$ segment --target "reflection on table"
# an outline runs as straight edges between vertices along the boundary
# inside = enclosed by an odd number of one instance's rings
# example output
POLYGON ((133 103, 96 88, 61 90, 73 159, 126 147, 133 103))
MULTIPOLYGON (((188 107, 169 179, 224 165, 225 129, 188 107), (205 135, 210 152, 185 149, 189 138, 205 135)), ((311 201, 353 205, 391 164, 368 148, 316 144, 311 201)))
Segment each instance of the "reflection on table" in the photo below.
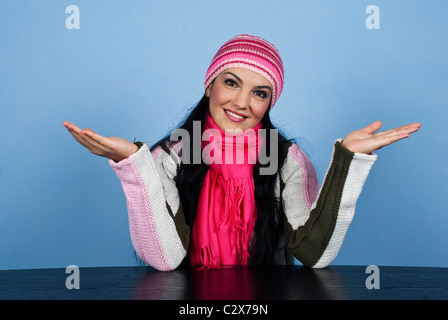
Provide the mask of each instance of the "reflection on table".
POLYGON ((57 269, 7 270, 0 271, 0 299, 127 299, 170 300, 300 300, 312 299, 316 300, 339 299, 448 299, 448 268, 387 267, 379 266, 380 289, 368 289, 365 283, 370 274, 366 272, 366 266, 333 266, 323 269, 312 269, 300 266, 275 266, 267 267, 245 266, 232 266, 214 270, 199 270, 195 267, 182 268, 171 272, 160 272, 148 267, 126 267, 80 268, 80 289, 68 290, 64 283, 68 276, 63 268, 57 269))

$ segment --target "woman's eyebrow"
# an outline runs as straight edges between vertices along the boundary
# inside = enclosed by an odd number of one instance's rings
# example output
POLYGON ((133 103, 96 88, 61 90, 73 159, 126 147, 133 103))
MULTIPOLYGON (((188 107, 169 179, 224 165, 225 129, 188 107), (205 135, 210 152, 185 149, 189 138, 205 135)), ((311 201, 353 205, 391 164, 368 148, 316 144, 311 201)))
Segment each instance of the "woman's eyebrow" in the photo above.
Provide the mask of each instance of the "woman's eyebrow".
POLYGON ((259 89, 268 89, 272 91, 272 88, 269 86, 257 86, 254 88, 259 89))
POLYGON ((235 77, 239 82, 243 82, 241 78, 238 77, 238 76, 231 72, 226 72, 223 74, 229 74, 235 77))
MULTIPOLYGON (((238 77, 238 76, 231 72, 228 71, 223 74, 229 74, 233 76, 237 79, 237 81, 241 83, 243 82, 241 78, 238 77)), ((260 85, 262 86, 257 86, 254 88, 259 89, 268 89, 272 91, 272 88, 270 86, 266 86, 260 85)))

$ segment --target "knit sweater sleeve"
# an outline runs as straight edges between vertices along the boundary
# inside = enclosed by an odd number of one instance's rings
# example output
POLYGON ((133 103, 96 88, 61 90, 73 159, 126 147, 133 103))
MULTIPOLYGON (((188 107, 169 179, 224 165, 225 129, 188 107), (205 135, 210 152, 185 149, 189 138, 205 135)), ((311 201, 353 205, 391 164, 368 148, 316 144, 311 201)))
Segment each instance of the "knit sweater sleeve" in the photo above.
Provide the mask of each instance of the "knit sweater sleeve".
POLYGON ((189 228, 186 224, 175 182, 177 171, 177 162, 173 154, 159 146, 151 152, 145 143, 137 152, 128 158, 116 163, 109 159, 110 165, 115 171, 121 182, 127 202, 130 233, 133 246, 140 258, 157 270, 166 271, 174 270, 182 261, 186 255, 189 239, 189 228))
POLYGON ((331 162, 327 171, 322 185, 319 190, 316 172, 308 157, 303 152, 298 145, 293 144, 289 147, 286 161, 281 171, 282 179, 281 193, 285 214, 285 241, 287 254, 294 256, 307 267, 322 268, 328 266, 336 257, 341 247, 348 228, 354 216, 356 203, 369 172, 377 156, 351 152, 343 147, 339 139, 334 146, 331 162))

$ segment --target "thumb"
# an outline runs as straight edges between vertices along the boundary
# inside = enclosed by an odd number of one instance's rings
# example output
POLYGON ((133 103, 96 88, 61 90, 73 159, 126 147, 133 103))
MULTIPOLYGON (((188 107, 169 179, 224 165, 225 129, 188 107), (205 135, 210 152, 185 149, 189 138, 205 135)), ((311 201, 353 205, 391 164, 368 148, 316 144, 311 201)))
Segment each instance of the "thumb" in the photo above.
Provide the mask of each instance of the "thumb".
POLYGON ((361 129, 365 132, 369 134, 372 134, 378 130, 382 127, 382 122, 380 121, 375 121, 363 129, 361 129))

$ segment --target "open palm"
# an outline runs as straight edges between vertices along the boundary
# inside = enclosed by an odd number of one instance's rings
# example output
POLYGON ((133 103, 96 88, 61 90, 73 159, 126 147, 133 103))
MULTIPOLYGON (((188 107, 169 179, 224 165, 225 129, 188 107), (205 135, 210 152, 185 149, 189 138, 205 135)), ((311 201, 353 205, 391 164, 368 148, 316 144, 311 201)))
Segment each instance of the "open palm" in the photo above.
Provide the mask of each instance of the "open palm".
POLYGON ((410 136, 410 134, 416 132, 421 127, 421 123, 415 123, 409 124, 382 132, 375 133, 382 127, 381 121, 375 121, 365 128, 353 131, 346 136, 342 142, 342 145, 347 149, 353 152, 369 154, 383 147, 410 136))
POLYGON ((138 147, 133 143, 121 138, 115 137, 104 137, 87 128, 83 130, 66 120, 63 124, 76 140, 87 149, 94 154, 111 159, 117 162, 127 158, 138 150, 138 147))

